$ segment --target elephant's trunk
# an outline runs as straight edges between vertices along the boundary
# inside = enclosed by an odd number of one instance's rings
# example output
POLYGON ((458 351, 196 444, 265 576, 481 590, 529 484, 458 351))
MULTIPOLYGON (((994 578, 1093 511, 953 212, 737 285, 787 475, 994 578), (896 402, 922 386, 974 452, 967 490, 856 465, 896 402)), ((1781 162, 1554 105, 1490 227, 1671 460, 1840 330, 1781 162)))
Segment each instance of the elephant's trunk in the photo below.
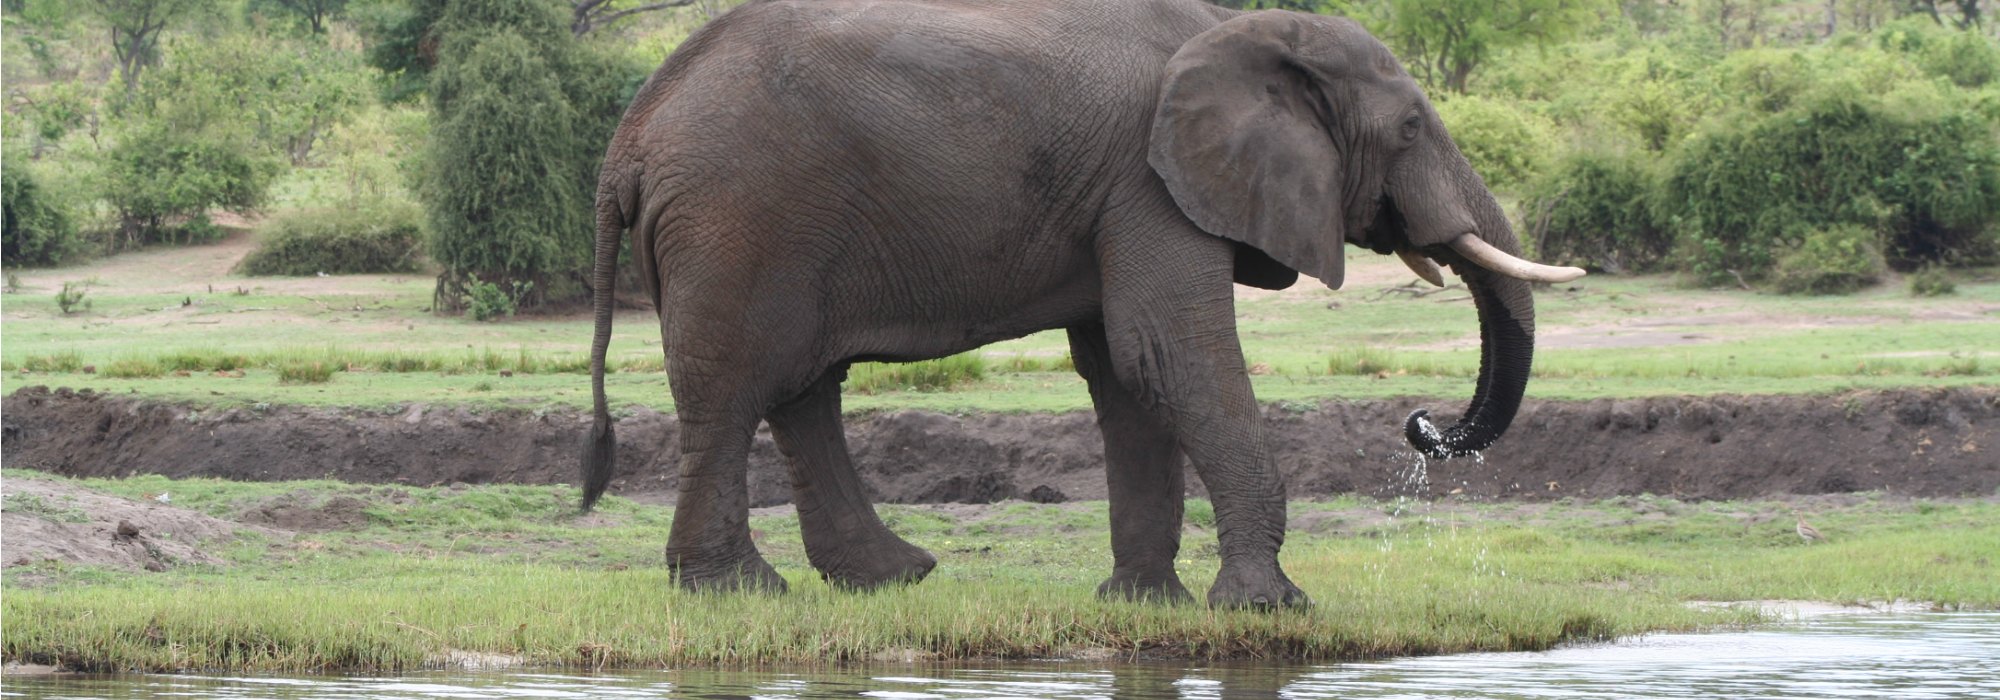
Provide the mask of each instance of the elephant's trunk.
POLYGON ((1418 409, 1407 418, 1405 432, 1408 442, 1423 455, 1441 459, 1472 454, 1486 449, 1505 433, 1520 406, 1531 369, 1533 352, 1533 312, 1529 284, 1466 265, 1460 265, 1476 306, 1481 325, 1482 359, 1474 397, 1460 421, 1441 430, 1427 418, 1428 410, 1418 409))
MULTIPOLYGON (((1417 410, 1408 417, 1405 427, 1406 440, 1423 455, 1441 459, 1469 455, 1486 449, 1502 436, 1519 410, 1532 366, 1534 314, 1530 279, 1573 278, 1583 271, 1546 267, 1518 259, 1522 249, 1503 211, 1457 149, 1446 140, 1442 172, 1443 202, 1464 205, 1459 216, 1427 214, 1419 224, 1428 241, 1437 241, 1424 250, 1449 265, 1465 280, 1475 303, 1481 327, 1482 357, 1475 393, 1463 416, 1455 424, 1441 429, 1431 423, 1426 410, 1417 410)), ((1453 208, 1442 205, 1430 209, 1449 213, 1453 208)))

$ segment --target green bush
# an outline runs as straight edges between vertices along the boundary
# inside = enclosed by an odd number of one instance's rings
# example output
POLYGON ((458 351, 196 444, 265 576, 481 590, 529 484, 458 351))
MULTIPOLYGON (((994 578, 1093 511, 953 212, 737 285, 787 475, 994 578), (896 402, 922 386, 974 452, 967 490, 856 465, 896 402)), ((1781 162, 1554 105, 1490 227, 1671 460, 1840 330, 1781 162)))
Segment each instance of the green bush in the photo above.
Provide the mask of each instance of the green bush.
POLYGON ((246 211, 263 203, 270 184, 281 168, 274 160, 263 156, 248 142, 201 133, 188 134, 150 124, 125 134, 106 154, 104 166, 104 197, 118 213, 127 245, 170 241, 197 242, 196 236, 220 236, 220 230, 213 227, 183 227, 176 231, 170 225, 189 220, 215 207, 246 211))
POLYGON ((1887 25, 1875 34, 1877 44, 1883 49, 1908 55, 1927 74, 1945 79, 1961 87, 1976 88, 2000 81, 2000 45, 1979 31, 1954 30, 1920 17, 1910 17, 1887 25))
POLYGON ((1908 292, 1913 296, 1926 297, 1956 294, 1956 286, 1950 275, 1941 265, 1927 265, 1908 276, 1908 292))
POLYGON ((1619 273, 1652 271, 1667 266, 1673 246, 1672 234, 1654 216, 1651 204, 1653 180, 1647 155, 1580 151, 1565 157, 1532 185, 1521 207, 1524 227, 1539 256, 1550 261, 1619 273))
POLYGON ((1789 294, 1841 294, 1853 292, 1878 280, 1884 266, 1882 255, 1876 246, 1874 232, 1859 225, 1843 224, 1807 233, 1800 247, 1781 256, 1778 261, 1773 281, 1778 291, 1789 294))
POLYGON ((88 285, 84 283, 72 282, 64 282, 62 287, 55 297, 56 304, 61 312, 65 315, 89 309, 92 305, 86 298, 88 285))
POLYGON ((20 155, 17 147, 10 145, 4 149, 4 161, 0 163, 0 209, 4 209, 4 228, 0 228, 0 259, 10 265, 46 265, 61 262, 82 251, 85 247, 73 219, 63 205, 40 186, 26 159, 20 155))
POLYGON ((415 272, 421 268, 422 214, 420 207, 406 202, 383 200, 346 208, 302 210, 275 217, 264 225, 262 244, 241 263, 240 270, 248 275, 291 275, 385 273, 415 272))
POLYGON ((1757 118, 1745 114, 1687 142, 1669 160, 1656 210, 1670 215, 1685 266, 1708 282, 1728 281, 1733 272, 1756 278, 1770 273, 1780 252, 1800 247, 1809 232, 1849 224, 1884 232, 1879 248, 1899 270, 1936 260, 1968 261, 1990 255, 1985 229, 2000 219, 2000 149, 1983 119, 1959 102, 1939 100, 1899 112, 1876 100, 1829 94, 1780 113, 1757 118))
POLYGON ((532 282, 512 281, 507 289, 495 283, 475 279, 464 286, 468 311, 477 321, 489 321, 504 317, 511 317, 516 313, 521 299, 531 291, 532 282))
POLYGON ((1541 169, 1555 144, 1553 136, 1554 125, 1546 119, 1503 101, 1475 96, 1458 96, 1435 103, 1437 111, 1456 143, 1489 188, 1512 191, 1525 183, 1541 169))

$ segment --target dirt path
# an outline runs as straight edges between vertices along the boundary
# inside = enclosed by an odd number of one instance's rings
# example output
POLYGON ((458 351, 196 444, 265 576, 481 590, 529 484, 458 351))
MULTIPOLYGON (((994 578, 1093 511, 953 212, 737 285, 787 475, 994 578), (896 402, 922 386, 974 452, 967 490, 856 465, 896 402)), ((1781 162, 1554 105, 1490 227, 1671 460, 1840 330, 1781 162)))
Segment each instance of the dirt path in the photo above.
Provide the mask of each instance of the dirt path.
MULTIPOLYGON (((1400 440, 1401 419, 1416 407, 1446 408, 1434 400, 1330 401, 1302 410, 1268 407, 1264 419, 1275 459, 1293 498, 1312 499, 1347 493, 1377 496, 1465 494, 1489 499, 1526 500, 1647 494, 1704 499, 1878 491, 1910 496, 1993 496, 2000 487, 2000 388, 1868 392, 1825 396, 1685 397, 1576 402, 1528 401, 1504 440, 1480 459, 1418 465, 1400 440)), ((197 410, 183 406, 27 387, 4 399, 4 465, 76 476, 114 476, 138 473, 258 480, 330 478, 359 483, 572 483, 587 417, 581 413, 478 412, 418 405, 392 412, 291 408, 197 410)), ((1050 501, 1104 498, 1102 443, 1090 414, 950 416, 918 410, 849 418, 848 435, 858 469, 876 501, 895 503, 985 503, 1014 498, 1050 501)), ((612 490, 627 494, 668 494, 676 487, 675 419, 642 409, 620 422, 619 477, 612 490)), ((752 504, 768 507, 789 501, 789 482, 767 431, 753 443, 750 483, 752 504)), ((1191 494, 1201 494, 1198 478, 1188 479, 1191 494)))

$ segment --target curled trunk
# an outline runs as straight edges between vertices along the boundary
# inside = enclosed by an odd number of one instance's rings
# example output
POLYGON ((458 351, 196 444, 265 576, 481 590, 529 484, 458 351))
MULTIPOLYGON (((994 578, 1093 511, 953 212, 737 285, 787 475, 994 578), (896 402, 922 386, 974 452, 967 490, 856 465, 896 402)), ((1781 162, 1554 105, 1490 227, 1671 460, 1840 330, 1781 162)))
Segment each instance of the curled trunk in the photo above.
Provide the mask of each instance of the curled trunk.
POLYGON ((1482 359, 1474 396, 1460 421, 1441 430, 1428 419, 1428 411, 1420 408, 1408 417, 1405 427, 1406 440, 1423 455, 1440 459, 1468 455, 1486 449, 1505 433, 1520 406, 1531 369, 1533 352, 1533 311, 1528 283, 1460 265, 1476 306, 1481 325, 1482 359))

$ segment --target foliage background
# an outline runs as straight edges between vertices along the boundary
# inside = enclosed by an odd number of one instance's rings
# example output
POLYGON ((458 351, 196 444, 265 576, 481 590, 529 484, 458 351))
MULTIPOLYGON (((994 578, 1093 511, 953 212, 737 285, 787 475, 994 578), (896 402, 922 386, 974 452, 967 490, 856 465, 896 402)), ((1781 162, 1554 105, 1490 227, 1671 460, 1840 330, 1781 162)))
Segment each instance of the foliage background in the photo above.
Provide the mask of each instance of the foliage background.
MULTIPOLYGON (((419 206, 427 265, 439 274, 436 309, 459 311, 472 291, 515 290, 523 308, 565 309, 584 296, 596 164, 624 103, 657 64, 690 33, 740 0, 88 0, 4 0, 4 77, 8 265, 44 265, 146 245, 199 243, 229 234, 209 217, 222 209, 279 221, 287 211, 419 206)), ((1845 290, 1923 268, 1939 275, 2000 260, 2000 28, 1993 2, 1702 0, 1217 0, 1224 5, 1352 16, 1399 53, 1539 256, 1613 273, 1678 272, 1693 284, 1819 293, 1845 290)))

